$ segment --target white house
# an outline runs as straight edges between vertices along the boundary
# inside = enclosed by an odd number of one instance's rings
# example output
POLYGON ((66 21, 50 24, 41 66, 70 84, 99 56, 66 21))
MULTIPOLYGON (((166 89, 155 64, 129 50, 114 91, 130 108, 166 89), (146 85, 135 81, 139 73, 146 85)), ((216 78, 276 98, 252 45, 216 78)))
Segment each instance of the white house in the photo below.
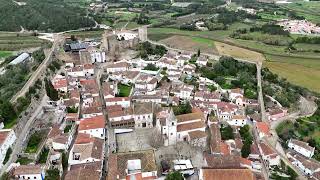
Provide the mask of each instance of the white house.
POLYGON ((206 66, 208 62, 208 58, 204 56, 200 56, 199 58, 198 56, 196 63, 200 66, 206 66))
POLYGON ((228 122, 227 123, 231 125, 232 126, 241 126, 241 127, 247 124, 247 117, 243 115, 233 115, 231 119, 226 121, 228 122))
POLYGON ((164 145, 167 146, 176 144, 177 140, 177 121, 172 109, 168 109, 158 113, 156 119, 157 124, 156 125, 157 127, 160 131, 164 139, 164 145))
POLYGON ((135 123, 135 128, 152 128, 153 126, 153 103, 136 103, 132 105, 133 109, 133 116, 135 123))
POLYGON ((238 88, 234 89, 230 89, 232 90, 228 91, 229 95, 229 99, 232 101, 236 99, 238 97, 243 97, 244 92, 243 91, 242 89, 238 88))
POLYGON ((45 173, 43 168, 39 165, 23 165, 16 167, 13 171, 13 177, 14 175, 15 179, 22 180, 30 179, 35 180, 43 180, 45 177, 45 173))
POLYGON ((109 98, 105 99, 105 103, 107 107, 110 106, 116 105, 120 105, 124 108, 126 108, 130 107, 131 103, 131 99, 128 97, 116 97, 112 98, 109 98))
POLYGON ((92 117, 81 120, 80 121, 78 129, 79 134, 80 133, 89 134, 90 136, 102 139, 106 138, 105 137, 105 120, 104 116, 94 116, 96 117, 92 117))
POLYGON ((269 125, 265 122, 256 122, 255 125, 258 135, 260 139, 264 137, 269 137, 271 136, 270 129, 269 125))
POLYGON ((88 58, 88 60, 92 63, 97 63, 95 62, 102 63, 106 62, 106 59, 105 52, 98 49, 94 47, 90 46, 85 50, 81 50, 79 51, 80 59, 80 61, 83 57, 88 58), (87 56, 89 57, 86 57, 87 56))
POLYGON ((12 147, 13 143, 15 142, 16 138, 14 130, 10 129, 1 129, 0 132, 0 169, 3 165, 3 162, 5 158, 7 150, 11 147, 12 147))
POLYGON ((194 112, 196 113, 192 113, 180 115, 176 116, 177 122, 177 141, 186 141, 190 143, 192 142, 189 140, 195 140, 195 136, 199 141, 199 139, 203 139, 205 137, 199 137, 203 135, 199 133, 191 133, 196 131, 198 132, 202 131, 205 132, 206 125, 205 123, 204 114, 201 112, 194 112))
POLYGON ((69 159, 68 161, 69 165, 80 164, 91 162, 93 162, 102 161, 104 156, 103 154, 104 150, 104 140, 97 138, 91 137, 87 134, 79 133, 71 150, 69 154, 69 159))
POLYGON ((76 66, 69 68, 66 69, 67 75, 67 76, 76 77, 74 78, 83 77, 85 76, 85 72, 83 70, 83 66, 81 65, 77 66, 76 66))
POLYGON ((176 95, 181 99, 188 100, 189 100, 193 97, 191 96, 194 89, 194 86, 190 85, 185 85, 180 89, 180 93, 176 95))
POLYGON ((84 64, 83 67, 83 69, 85 76, 89 77, 93 75, 94 75, 94 65, 90 64, 84 64))
POLYGON ((82 118, 89 118, 97 116, 102 116, 103 114, 102 108, 100 107, 83 107, 81 113, 82 111, 82 118))
POLYGON ((270 147, 264 143, 260 143, 258 146, 259 150, 263 160, 266 162, 269 167, 274 166, 279 166, 280 164, 280 157, 277 153, 276 151, 275 151, 270 147))
POLYGON ((308 143, 301 141, 293 139, 290 139, 288 143, 288 147, 302 155, 308 158, 311 158, 314 154, 315 148, 310 146, 309 145, 308 143))
POLYGON ((115 63, 108 65, 106 69, 108 73, 121 72, 129 70, 129 64, 126 62, 118 62, 116 63, 115 63))
POLYGON ((316 160, 310 159, 304 157, 299 154, 290 152, 288 152, 287 155, 289 159, 292 163, 293 164, 301 170, 305 175, 310 176, 314 174, 315 172, 319 172, 320 170, 320 164, 316 160))

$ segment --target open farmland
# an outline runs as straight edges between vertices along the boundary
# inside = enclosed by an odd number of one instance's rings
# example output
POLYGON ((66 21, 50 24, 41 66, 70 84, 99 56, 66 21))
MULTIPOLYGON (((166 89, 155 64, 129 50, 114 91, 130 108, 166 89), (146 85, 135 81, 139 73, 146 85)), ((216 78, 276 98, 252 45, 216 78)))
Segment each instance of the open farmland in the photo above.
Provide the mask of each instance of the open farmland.
POLYGON ((276 73, 281 77, 285 78, 291 83, 305 87, 311 90, 316 92, 320 92, 320 83, 319 85, 320 79, 320 70, 318 69, 308 67, 301 65, 288 63, 271 61, 273 62, 266 62, 265 64, 272 72, 276 73))
POLYGON ((226 55, 231 56, 237 58, 244 59, 252 61, 256 61, 261 62, 265 60, 265 58, 263 54, 253 51, 235 46, 232 46, 224 43, 218 42, 216 42, 216 47, 220 55, 226 55))
POLYGON ((193 51, 197 51, 199 49, 203 52, 207 53, 216 54, 217 52, 214 41, 213 41, 209 39, 194 37, 192 37, 175 35, 173 36, 159 41, 173 48, 182 49, 193 51))
POLYGON ((29 34, 11 33, 4 32, 0 32, 0 51, 17 51, 19 50, 31 48, 44 46, 44 45, 48 44, 48 42, 44 40, 42 40, 36 37, 29 34))

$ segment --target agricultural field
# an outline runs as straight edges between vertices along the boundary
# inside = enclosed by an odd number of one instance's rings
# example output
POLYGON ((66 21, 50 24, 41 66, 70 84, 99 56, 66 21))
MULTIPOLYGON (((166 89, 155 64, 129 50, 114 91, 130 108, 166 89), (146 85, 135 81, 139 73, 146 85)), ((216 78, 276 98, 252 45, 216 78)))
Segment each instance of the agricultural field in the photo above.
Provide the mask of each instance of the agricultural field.
MULTIPOLYGON (((282 62, 272 61, 270 62, 268 61, 263 64, 270 69, 273 72, 277 74, 281 77, 285 78, 291 83, 305 87, 315 92, 320 92, 320 74, 319 63, 315 63, 319 65, 316 67, 309 67, 305 66, 305 64, 309 64, 306 62, 304 63, 302 58, 302 62, 298 64, 299 63, 291 63, 290 59, 288 62, 282 62)), ((284 61, 285 57, 281 60, 284 61)))
POLYGON ((201 52, 215 54, 217 53, 217 51, 215 47, 215 42, 212 40, 204 38, 196 37, 191 37, 185 36, 175 35, 168 38, 161 40, 160 42, 165 44, 173 48, 182 49, 183 49, 196 52, 199 48, 201 51, 201 52))
POLYGON ((318 1, 312 1, 308 2, 302 1, 298 1, 300 2, 296 2, 280 6, 283 7, 285 9, 287 9, 293 11, 297 13, 297 15, 305 17, 308 20, 313 22, 314 23, 320 23, 320 2, 318 1))
POLYGON ((0 32, 0 57, 6 56, 8 55, 8 51, 18 51, 20 50, 32 48, 44 46, 49 44, 49 42, 42 40, 31 34, 10 33, 7 32, 0 32))
POLYGON ((71 37, 69 36, 73 35, 77 38, 81 39, 92 38, 101 38, 103 33, 104 33, 104 30, 92 30, 90 31, 81 31, 69 32, 64 35, 67 37, 71 37))
POLYGON ((261 62, 265 60, 265 58, 263 54, 257 52, 231 45, 219 42, 217 42, 215 43, 219 54, 222 55, 226 55, 231 56, 237 58, 248 60, 256 62, 261 62))

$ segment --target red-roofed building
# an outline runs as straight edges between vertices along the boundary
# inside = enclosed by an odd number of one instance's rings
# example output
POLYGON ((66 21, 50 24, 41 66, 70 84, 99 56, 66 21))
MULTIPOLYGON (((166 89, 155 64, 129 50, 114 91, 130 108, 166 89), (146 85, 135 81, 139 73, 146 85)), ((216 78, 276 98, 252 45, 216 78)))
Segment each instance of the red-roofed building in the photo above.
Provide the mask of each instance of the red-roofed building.
POLYGON ((105 120, 104 116, 96 116, 94 117, 88 118, 81 120, 80 121, 79 127, 78 129, 79 133, 89 134, 90 136, 95 137, 102 139, 106 138, 105 137, 105 120))
POLYGON ((263 160, 269 165, 269 167, 273 166, 277 166, 280 165, 280 157, 277 153, 277 152, 272 149, 271 147, 264 143, 260 143, 258 146, 263 160))
POLYGON ((255 123, 256 127, 259 137, 260 138, 262 138, 266 136, 268 137, 271 136, 269 124, 268 126, 268 123, 264 122, 257 122, 255 123))

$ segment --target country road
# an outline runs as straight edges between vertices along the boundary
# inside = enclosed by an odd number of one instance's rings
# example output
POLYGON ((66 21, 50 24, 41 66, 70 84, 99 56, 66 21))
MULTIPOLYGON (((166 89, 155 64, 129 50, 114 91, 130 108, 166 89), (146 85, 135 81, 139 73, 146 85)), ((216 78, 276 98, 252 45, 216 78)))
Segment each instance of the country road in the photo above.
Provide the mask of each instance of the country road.
POLYGON ((16 102, 18 98, 23 96, 28 92, 30 87, 34 85, 34 84, 41 75, 46 69, 49 64, 52 57, 53 53, 54 52, 61 41, 61 39, 57 34, 54 38, 54 42, 49 52, 46 57, 36 70, 37 71, 33 72, 31 76, 28 80, 24 85, 21 90, 14 95, 9 102, 14 103, 16 102))

